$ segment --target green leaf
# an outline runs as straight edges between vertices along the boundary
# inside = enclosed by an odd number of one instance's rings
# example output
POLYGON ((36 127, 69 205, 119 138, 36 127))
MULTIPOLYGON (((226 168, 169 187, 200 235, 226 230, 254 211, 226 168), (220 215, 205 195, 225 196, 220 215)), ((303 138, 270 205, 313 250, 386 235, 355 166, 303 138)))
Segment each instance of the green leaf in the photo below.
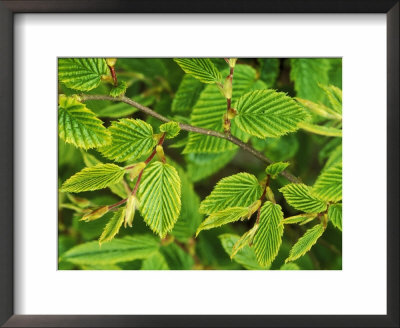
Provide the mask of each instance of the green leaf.
MULTIPOLYGON (((195 126, 223 132, 223 116, 226 112, 227 102, 216 86, 210 85, 203 90, 193 109, 191 116, 191 124, 195 126)), ((220 153, 225 151, 237 149, 238 147, 229 141, 211 136, 190 132, 189 135, 189 140, 183 152, 187 154, 192 153, 220 153)), ((254 89, 260 89, 265 88, 265 84, 260 81, 256 81, 256 72, 252 67, 245 65, 236 65, 233 81, 233 90, 232 105, 244 93, 254 89)), ((236 127, 234 121, 232 121, 232 127, 231 131, 233 135, 246 142, 249 136, 236 127)), ((222 73, 229 74, 229 68, 222 73)))
POLYGON ((59 135, 65 142, 70 143, 80 148, 86 149, 98 147, 106 145, 110 142, 110 134, 104 126, 102 121, 96 117, 94 113, 88 109, 85 105, 79 102, 76 98, 59 95, 58 120, 59 135))
POLYGON ((290 262, 292 263, 287 263, 283 264, 280 268, 280 270, 300 270, 300 267, 295 263, 290 262))
POLYGON ((286 169, 290 164, 286 162, 278 162, 270 165, 266 168, 266 174, 270 175, 272 177, 270 178, 276 179, 280 173, 286 169))
POLYGON ((160 131, 165 133, 165 137, 168 139, 170 139, 176 137, 179 133, 181 129, 180 128, 179 123, 171 121, 172 122, 165 123, 163 124, 159 127, 160 131))
POLYGON ((299 122, 299 127, 306 131, 316 134, 320 135, 338 137, 342 137, 342 130, 333 127, 318 125, 306 122, 299 122))
POLYGON ((317 224, 317 225, 306 231, 306 232, 297 242, 292 248, 290 251, 289 256, 286 260, 285 262, 293 261, 304 255, 304 254, 308 252, 321 236, 324 232, 324 228, 322 224, 317 224))
POLYGON ((218 83, 220 82, 222 78, 221 74, 216 67, 211 61, 210 59, 204 58, 182 58, 178 59, 173 59, 186 73, 191 75, 202 82, 207 84, 218 83))
POLYGON ((331 85, 328 86, 324 85, 319 85, 325 92, 331 105, 333 110, 338 114, 341 115, 342 113, 342 90, 335 86, 331 85))
POLYGON ((269 201, 268 201, 262 206, 260 215, 259 226, 254 237, 254 250, 259 264, 262 266, 270 265, 277 255, 282 242, 283 226, 281 223, 283 219, 283 214, 280 206, 269 201))
POLYGON ((247 133, 260 138, 271 137, 278 137, 294 131, 298 130, 298 124, 308 118, 308 113, 291 98, 284 93, 268 89, 269 90, 259 90, 247 93, 240 97, 234 107, 238 113, 234 120, 235 124, 243 131, 247 133))
POLYGON ((275 83, 279 75, 280 70, 279 65, 280 67, 280 60, 276 58, 265 58, 261 59, 258 59, 259 62, 261 67, 260 68, 260 79, 265 82, 268 88, 271 88, 275 83))
POLYGON ((289 224, 302 223, 313 219, 317 217, 318 215, 318 213, 304 213, 306 214, 301 214, 293 216, 287 218, 282 221, 283 224, 289 224))
POLYGON ((220 153, 190 153, 185 156, 186 161, 187 165, 188 174, 193 182, 199 181, 217 172, 221 169, 225 167, 233 158, 236 154, 238 150, 233 150, 220 153))
POLYGON ((61 191, 66 192, 76 192, 91 191, 105 188, 113 184, 115 184, 121 181, 125 173, 125 169, 113 164, 98 164, 97 166, 85 168, 71 177, 66 181, 64 183, 61 188, 61 191))
MULTIPOLYGON (((261 270, 269 268, 267 267, 261 267, 257 261, 256 256, 253 249, 248 246, 245 246, 239 250, 235 256, 233 256, 233 260, 241 265, 245 268, 249 270, 261 270)), ((219 238, 224 249, 227 254, 231 257, 233 247, 239 241, 239 236, 234 234, 221 234, 219 238)))
POLYGON ((114 97, 118 97, 124 94, 125 94, 127 87, 127 83, 124 81, 122 81, 118 83, 118 85, 113 87, 110 91, 110 96, 114 97))
MULTIPOLYGON (((127 191, 124 185, 121 180, 121 182, 109 186, 109 189, 116 195, 123 199, 127 197, 127 191)), ((95 166, 99 164, 104 164, 94 156, 83 151, 81 151, 82 156, 84 162, 87 167, 91 167, 95 166)))
POLYGON ((202 222, 196 232, 196 236, 203 230, 207 230, 227 224, 233 222, 237 221, 245 216, 249 215, 249 211, 248 207, 233 207, 227 208, 213 213, 202 222))
POLYGON ((134 160, 149 153, 155 146, 157 142, 153 137, 153 130, 151 125, 139 119, 120 119, 118 122, 114 121, 108 130, 111 132, 112 140, 111 144, 100 149, 101 153, 108 158, 120 162, 130 160, 134 160))
POLYGON ((285 135, 279 138, 267 138, 263 140, 252 136, 251 140, 254 148, 262 152, 270 159, 275 162, 282 161, 286 161, 292 159, 297 153, 299 149, 299 141, 295 134, 288 134, 290 135, 285 135))
POLYGON ((179 216, 181 207, 181 184, 179 176, 175 168, 170 165, 159 162, 154 162, 144 170, 142 180, 139 186, 139 195, 140 211, 146 223, 150 227, 153 232, 157 234, 162 238, 173 228, 179 216))
POLYGON ((70 88, 82 91, 88 91, 97 87, 100 83, 102 75, 107 74, 108 70, 105 60, 102 58, 60 58, 58 61, 58 75, 59 81, 63 83, 70 88))
POLYGON ((341 162, 330 167, 322 172, 318 178, 311 191, 313 195, 328 202, 328 201, 337 202, 342 199, 342 164, 341 162))
POLYGON ((109 242, 112 240, 119 231, 121 226, 124 221, 125 213, 125 209, 122 208, 118 210, 106 225, 99 239, 99 244, 101 245, 102 243, 109 242))
POLYGON ((329 219, 335 227, 342 231, 342 204, 334 204, 330 206, 328 210, 328 217, 329 219))
POLYGON ((179 113, 190 112, 194 106, 199 97, 201 92, 204 88, 204 84, 203 84, 198 80, 194 78, 190 75, 185 75, 182 80, 172 102, 171 111, 175 113, 179 113))
POLYGON ((314 102, 319 102, 323 100, 325 96, 318 85, 319 83, 328 85, 330 65, 329 60, 322 58, 294 58, 290 60, 291 66, 290 78, 294 83, 297 97, 298 97, 310 100, 314 102))
POLYGON ((161 253, 157 252, 143 261, 142 265, 141 270, 169 270, 168 264, 167 263, 165 259, 161 253))
POLYGON ((332 166, 342 163, 342 144, 340 144, 332 151, 323 169, 324 172, 326 170, 332 166))
POLYGON ((294 208, 298 210, 303 211, 307 213, 317 213, 322 212, 326 210, 326 203, 322 200, 316 197, 311 194, 311 187, 307 186, 304 184, 288 184, 278 190, 282 192, 288 204, 294 208))
POLYGON ((250 246, 251 245, 254 238, 256 232, 258 228, 259 224, 255 224, 250 230, 243 234, 240 238, 234 245, 232 249, 231 258, 235 256, 239 250, 248 245, 250 246))
POLYGON ((260 198, 262 193, 262 189, 257 179, 254 175, 246 173, 240 173, 224 178, 219 181, 210 195, 206 197, 207 198, 201 202, 199 212, 205 214, 210 214, 229 207, 247 207, 253 204, 256 200, 260 198))
POLYGON ((154 254, 159 248, 159 242, 154 237, 147 235, 137 235, 135 236, 127 236, 123 238, 113 240, 100 246, 97 241, 93 241, 76 246, 64 253, 60 260, 68 261, 80 265, 105 265, 131 261, 139 259, 144 259, 154 254))

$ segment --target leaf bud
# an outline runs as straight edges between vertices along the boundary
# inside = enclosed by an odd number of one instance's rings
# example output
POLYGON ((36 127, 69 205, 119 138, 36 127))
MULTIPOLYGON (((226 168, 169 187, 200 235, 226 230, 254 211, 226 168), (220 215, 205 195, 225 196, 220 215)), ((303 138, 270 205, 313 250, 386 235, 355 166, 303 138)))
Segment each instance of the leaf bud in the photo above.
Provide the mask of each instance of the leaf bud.
POLYGON ((100 208, 90 212, 90 213, 84 215, 81 219, 81 221, 89 222, 100 218, 106 214, 109 210, 108 206, 102 206, 104 207, 100 207, 100 208))
POLYGON ((114 67, 116 63, 117 59, 115 58, 107 58, 106 61, 107 65, 111 67, 114 67))
POLYGON ((124 226, 126 229, 127 225, 132 228, 132 224, 134 217, 135 211, 138 205, 138 201, 135 195, 130 195, 127 202, 125 215, 124 226))
POLYGON ((145 162, 141 162, 136 164, 130 169, 129 173, 129 177, 132 182, 140 173, 146 166, 146 164, 145 162))

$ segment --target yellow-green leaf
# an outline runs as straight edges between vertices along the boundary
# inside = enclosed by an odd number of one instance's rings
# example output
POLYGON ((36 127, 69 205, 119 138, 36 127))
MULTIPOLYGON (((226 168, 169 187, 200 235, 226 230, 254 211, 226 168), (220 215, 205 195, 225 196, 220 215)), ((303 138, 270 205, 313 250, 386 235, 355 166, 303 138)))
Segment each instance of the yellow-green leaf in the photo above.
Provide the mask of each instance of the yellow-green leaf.
POLYGON ((328 201, 337 202, 342 199, 342 163, 340 162, 330 167, 322 172, 318 178, 311 191, 313 195, 328 202, 328 201))
POLYGON ((121 181, 123 177, 125 172, 124 168, 122 168, 114 164, 99 164, 92 167, 85 168, 68 179, 64 183, 61 188, 61 191, 66 192, 76 192, 91 191, 105 188, 109 186, 117 183, 121 181))
POLYGON ((328 210, 328 217, 329 219, 335 227, 342 231, 342 204, 334 204, 330 206, 328 210))
POLYGON ((273 137, 278 137, 299 129, 298 124, 308 118, 307 112, 292 99, 284 93, 269 89, 265 90, 258 90, 247 93, 240 97, 234 107, 238 113, 234 119, 235 124, 243 131, 249 134, 260 138, 273 137))
POLYGON ((321 236, 324 232, 324 228, 322 224, 318 224, 313 227, 306 231, 306 232, 297 242, 292 248, 290 251, 289 256, 286 260, 286 262, 293 261, 304 255, 304 254, 308 252, 321 236))
POLYGON ((106 145, 111 142, 110 134, 107 129, 103 126, 103 122, 95 116, 96 115, 74 97, 68 97, 64 95, 59 95, 58 119, 59 135, 65 142, 75 145, 77 147, 85 149, 100 147, 106 145))
POLYGON ((260 215, 259 226, 253 240, 255 253, 259 264, 262 266, 270 265, 277 255, 282 242, 283 226, 281 223, 283 219, 283 214, 280 205, 268 201, 262 206, 260 215))
POLYGON ((111 144, 100 149, 102 154, 108 158, 120 162, 130 160, 134 160, 149 153, 153 149, 157 142, 153 137, 153 130, 151 125, 139 119, 121 119, 118 121, 114 121, 108 130, 111 132, 112 139, 111 144))
POLYGON ((106 225, 99 239, 99 244, 101 245, 102 243, 109 242, 112 240, 119 231, 121 226, 124 221, 125 213, 125 209, 121 208, 114 215, 106 225))
POLYGON ((206 214, 210 214, 225 208, 234 207, 247 207, 253 204, 256 200, 260 198, 262 193, 262 189, 257 179, 254 175, 246 173, 240 173, 224 178, 219 181, 210 195, 203 200, 200 206, 200 213, 206 214))
POLYGON ((107 74, 108 70, 106 62, 103 58, 60 58, 58 61, 58 75, 59 81, 63 83, 70 88, 82 91, 88 91, 97 87, 100 83, 102 75, 107 74))
POLYGON ((144 220, 154 233, 158 234, 162 239, 173 228, 179 216, 181 207, 181 184, 179 176, 175 168, 170 165, 159 162, 154 162, 145 169, 139 188, 138 197, 139 195, 139 208, 144 220))
POLYGON ((304 184, 296 184, 292 183, 294 184, 289 184, 279 189, 280 193, 281 191, 289 205, 298 210, 303 211, 307 213, 317 213, 322 212, 326 210, 326 202, 316 197, 311 194, 311 188, 304 184))
POLYGON ((222 78, 221 74, 211 60, 207 58, 176 58, 175 61, 186 73, 190 75, 204 83, 211 84, 220 82, 222 78))
POLYGON ((248 207, 233 207, 222 210, 213 213, 202 222, 197 230, 196 235, 197 235, 203 230, 208 230, 217 227, 219 227, 225 224, 237 221, 250 213, 248 207))

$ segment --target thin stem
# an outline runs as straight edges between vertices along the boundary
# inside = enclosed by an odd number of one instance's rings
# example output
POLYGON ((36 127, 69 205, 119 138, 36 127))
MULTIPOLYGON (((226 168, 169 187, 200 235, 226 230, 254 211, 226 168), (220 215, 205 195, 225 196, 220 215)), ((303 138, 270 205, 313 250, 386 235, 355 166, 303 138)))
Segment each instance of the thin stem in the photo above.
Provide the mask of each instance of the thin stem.
POLYGON ((114 86, 117 86, 118 84, 118 82, 114 66, 112 66, 108 65, 113 81, 114 86))
MULTIPOLYGON (((211 136, 227 140, 238 146, 244 150, 250 153, 262 161, 268 164, 274 163, 273 161, 266 157, 264 155, 234 136, 225 134, 220 132, 199 127, 198 127, 183 123, 179 123, 180 128, 183 130, 211 136)), ((81 101, 94 100, 101 100, 119 102, 123 102, 130 105, 159 120, 166 123, 172 121, 168 118, 163 116, 149 108, 138 103, 129 98, 124 96, 118 97, 114 97, 106 95, 85 95, 80 95, 81 101)), ((283 176, 291 182, 295 183, 299 183, 301 180, 290 173, 286 171, 282 171, 281 174, 283 176)))

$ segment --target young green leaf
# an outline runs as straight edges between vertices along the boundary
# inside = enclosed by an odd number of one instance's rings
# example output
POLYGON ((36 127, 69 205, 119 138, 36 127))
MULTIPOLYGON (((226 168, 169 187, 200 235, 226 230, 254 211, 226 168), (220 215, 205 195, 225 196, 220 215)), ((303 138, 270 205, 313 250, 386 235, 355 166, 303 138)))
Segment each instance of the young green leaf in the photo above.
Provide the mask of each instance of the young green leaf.
POLYGON ((318 213, 303 213, 305 214, 301 214, 294 216, 293 216, 286 218, 281 222, 284 224, 289 224, 302 223, 306 221, 309 222, 309 220, 311 220, 317 217, 318 215, 318 213))
MULTIPOLYGON (((268 268, 268 266, 262 267, 257 261, 256 256, 253 249, 247 245, 242 248, 233 256, 233 260, 241 265, 245 268, 249 270, 264 270, 268 268)), ((221 234, 219 238, 224 249, 227 254, 231 256, 234 245, 238 242, 240 236, 233 234, 221 234)))
POLYGON ((178 59, 173 59, 186 73, 191 75, 202 82, 207 84, 218 83, 220 82, 222 78, 221 74, 216 67, 211 61, 210 59, 204 58, 182 58, 178 59))
POLYGON ((70 88, 82 91, 88 91, 97 87, 100 83, 102 75, 107 74, 108 70, 106 62, 103 58, 60 58, 58 61, 58 75, 59 81, 63 83, 70 88))
POLYGON ((141 270, 169 270, 168 264, 162 254, 158 252, 157 252, 152 255, 144 260, 142 264, 141 270))
POLYGON ((128 160, 134 160, 149 153, 155 146, 157 142, 153 137, 153 130, 151 125, 139 119, 120 119, 118 122, 114 121, 108 130, 111 132, 112 140, 111 144, 100 149, 101 153, 108 158, 120 162, 128 160))
POLYGON ((174 138, 175 137, 179 134, 180 130, 180 128, 179 123, 171 121, 172 122, 165 123, 163 124, 159 127, 160 131, 165 133, 165 137, 168 139, 174 138))
POLYGON ((250 246, 251 245, 254 238, 256 232, 258 228, 259 224, 255 224, 252 228, 242 235, 239 239, 234 245, 232 249, 231 259, 232 258, 237 254, 237 252, 240 250, 244 247, 248 245, 250 246))
POLYGON ((270 175, 272 179, 276 179, 280 173, 286 169, 290 164, 286 162, 276 162, 278 163, 274 163, 266 167, 266 174, 270 175))
POLYGON ((342 137, 342 130, 337 128, 327 126, 319 125, 314 124, 306 122, 301 122, 297 125, 302 129, 309 132, 320 135, 338 137, 342 137))
POLYGON ((115 184, 121 181, 125 173, 125 169, 113 164, 99 164, 93 167, 89 167, 85 168, 68 179, 64 183, 61 188, 61 192, 76 192, 91 191, 105 188, 113 184, 115 184))
POLYGON ((198 80, 194 78, 190 75, 185 75, 182 80, 172 102, 171 111, 175 113, 179 113, 190 112, 194 106, 199 97, 201 92, 204 88, 204 84, 203 84, 198 80))
POLYGON ((70 143, 80 148, 86 149, 98 147, 106 145, 111 141, 110 134, 104 126, 102 121, 96 117, 94 113, 88 109, 85 105, 79 102, 76 98, 59 95, 58 119, 59 135, 65 142, 70 143))
POLYGON ((342 163, 340 162, 335 165, 330 167, 322 172, 311 190, 312 194, 319 198, 325 201, 339 202, 342 198, 342 163))
POLYGON ((324 228, 322 224, 318 224, 313 227, 306 231, 306 232, 297 242, 292 248, 290 251, 289 256, 286 260, 285 262, 293 261, 304 255, 304 254, 308 252, 321 236, 324 232, 324 228))
MULTIPOLYGON (((109 186, 108 188, 116 195, 123 199, 127 197, 127 191, 123 184, 123 181, 120 182, 109 186)), ((95 166, 99 164, 104 164, 94 156, 86 152, 82 151, 81 150, 81 154, 84 162, 87 167, 91 167, 95 166)))
POLYGON ((240 173, 224 178, 219 181, 210 195, 206 197, 206 199, 202 201, 199 211, 204 214, 210 214, 229 207, 247 207, 253 204, 258 199, 259 199, 262 193, 262 189, 257 179, 254 175, 246 173, 240 173))
POLYGON ((100 246, 97 241, 88 242, 74 247, 67 251, 61 256, 61 260, 71 262, 80 265, 105 265, 131 261, 138 259, 144 259, 154 254, 159 248, 159 243, 152 235, 137 235, 135 236, 127 236, 123 238, 113 240, 100 246))
MULTIPOLYGON (((202 91, 200 96, 193 109, 191 116, 191 124, 200 127, 222 132, 224 131, 222 118, 226 111, 227 102, 218 89, 213 85, 209 85, 202 91)), ((239 148, 232 143, 226 140, 191 132, 189 134, 189 140, 183 152, 184 153, 218 153, 239 148)), ((236 65, 233 80, 233 90, 232 105, 243 94, 251 90, 262 89, 266 87, 264 83, 260 81, 256 81, 256 72, 252 67, 245 65, 236 65)), ((246 142, 249 136, 236 127, 233 120, 231 132, 234 136, 246 142)), ((229 74, 229 69, 223 72, 225 76, 229 74)))
POLYGON ((109 242, 112 240, 119 231, 122 224, 124 220, 125 214, 125 209, 122 208, 118 210, 106 225, 99 239, 99 244, 101 245, 102 243, 109 242))
POLYGON ((332 108, 337 114, 341 115, 342 113, 342 90, 335 86, 331 85, 328 86, 324 85, 319 85, 325 92, 327 95, 329 101, 332 106, 332 108))
POLYGON ((337 120, 341 120, 342 116, 323 104, 319 104, 312 102, 312 101, 300 98, 296 98, 296 100, 311 112, 324 118, 337 120))
POLYGON ((125 81, 121 81, 118 85, 113 87, 110 91, 110 96, 114 97, 118 97, 124 94, 125 94, 127 87, 127 83, 125 81))
POLYGON ((249 134, 260 138, 273 137, 278 137, 294 131, 298 130, 298 124, 308 118, 307 112, 292 99, 284 93, 268 89, 269 90, 259 90, 247 93, 240 97, 234 107, 238 113, 234 119, 235 124, 243 131, 249 134))
POLYGON ((203 230, 207 230, 227 224, 233 222, 237 221, 242 218, 248 215, 249 211, 248 207, 233 207, 227 208, 213 213, 201 223, 198 229, 197 228, 196 236, 203 230))
POLYGON ((175 168, 170 165, 159 162, 154 162, 145 169, 139 188, 138 196, 139 196, 140 211, 146 223, 150 227, 153 232, 157 234, 162 238, 173 228, 179 216, 181 207, 181 184, 179 176, 175 168))
POLYGON ((317 213, 322 212, 326 210, 326 203, 322 200, 316 197, 311 194, 311 187, 307 186, 303 184, 296 184, 292 184, 288 184, 278 190, 282 192, 288 204, 294 208, 298 210, 303 211, 307 213, 317 213))
POLYGON ((260 215, 259 226, 253 240, 254 244, 254 250, 259 264, 262 266, 270 265, 277 255, 282 242, 283 226, 281 223, 283 219, 283 214, 280 205, 268 201, 262 206, 260 215))
POLYGON ((328 210, 328 217, 329 219, 335 227, 342 231, 342 204, 334 204, 330 206, 328 210))
POLYGON ((290 60, 291 67, 290 78, 294 83, 297 97, 298 97, 310 100, 314 102, 319 102, 324 99, 324 95, 317 83, 328 84, 330 64, 329 60, 322 58, 294 58, 290 60))

